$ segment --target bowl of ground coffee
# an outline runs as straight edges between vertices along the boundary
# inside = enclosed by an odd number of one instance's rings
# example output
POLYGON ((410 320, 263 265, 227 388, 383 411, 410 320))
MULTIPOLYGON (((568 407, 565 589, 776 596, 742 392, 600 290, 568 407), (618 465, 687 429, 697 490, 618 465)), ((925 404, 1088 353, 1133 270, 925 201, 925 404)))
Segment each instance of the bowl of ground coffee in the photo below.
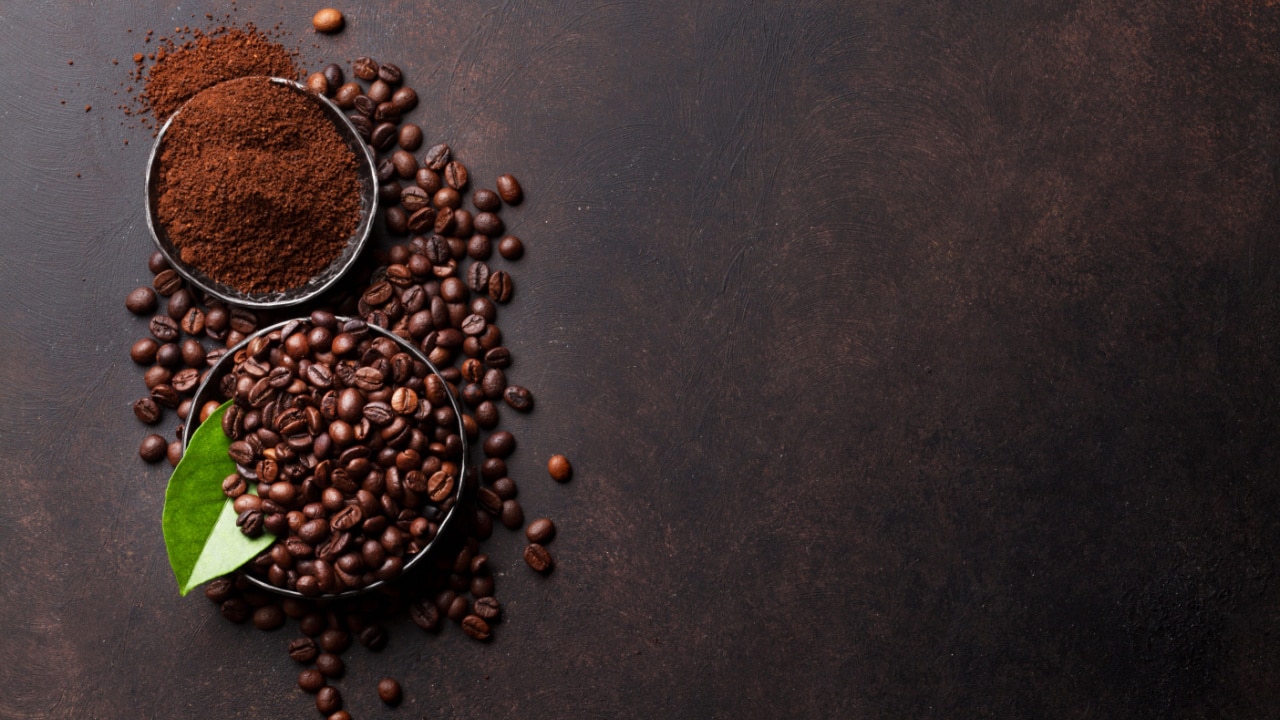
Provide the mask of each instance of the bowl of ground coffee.
MULTIPOLYGON (((399 578, 420 563, 454 524, 468 471, 466 423, 450 385, 415 345, 373 324, 318 311, 262 329, 226 352, 211 367, 194 398, 193 408, 235 400, 222 417, 222 430, 232 442, 228 451, 238 470, 223 482, 223 493, 234 502, 241 532, 254 537, 267 533, 277 537, 274 544, 243 568, 246 579, 264 589, 293 597, 348 597, 368 592, 399 578)), ((189 443, 195 424, 188 426, 182 443, 189 443)))
POLYGON ((147 168, 146 183, 147 220, 154 241, 176 272, 222 301, 255 308, 283 307, 301 303, 327 290, 353 265, 370 234, 378 205, 374 159, 362 136, 334 103, 295 82, 280 78, 246 77, 222 82, 195 95, 168 119, 158 133, 147 168))

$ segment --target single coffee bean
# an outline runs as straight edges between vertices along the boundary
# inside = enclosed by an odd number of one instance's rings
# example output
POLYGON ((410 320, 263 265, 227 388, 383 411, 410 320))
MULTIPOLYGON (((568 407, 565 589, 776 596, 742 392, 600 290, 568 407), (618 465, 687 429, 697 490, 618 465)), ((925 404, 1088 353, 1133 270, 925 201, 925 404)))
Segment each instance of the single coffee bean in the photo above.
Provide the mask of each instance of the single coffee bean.
POLYGON ((363 94, 362 89, 358 83, 353 82, 349 82, 339 86, 334 95, 334 102, 340 108, 346 110, 354 108, 354 103, 356 98, 363 94))
MULTIPOLYGON (((394 164, 390 158, 384 158, 377 163, 375 171, 375 175, 378 181, 380 190, 383 184, 387 183, 395 177, 395 168, 394 164)), ((380 196, 380 200, 383 198, 380 196)))
POLYGON ((131 346, 130 353, 131 359, 136 363, 142 365, 149 364, 155 361, 156 354, 160 346, 158 342, 151 338, 144 338, 137 341, 131 346))
POLYGON ((501 207, 500 199, 496 192, 490 189, 485 188, 481 188, 474 191, 472 201, 477 210, 483 212, 495 212, 501 207))
POLYGON ((468 171, 464 164, 455 160, 448 163, 444 168, 443 173, 446 184, 451 188, 455 190, 462 190, 468 183, 468 171))
POLYGON ((520 237, 509 235, 503 237, 498 244, 498 253, 505 259, 514 261, 519 259, 523 254, 523 245, 520 237))
POLYGON ((205 587, 204 594, 211 601, 219 604, 230 598, 233 594, 235 589, 235 582, 230 576, 223 576, 212 581, 205 587))
POLYGON ((550 571, 553 567, 554 562, 552 557, 545 547, 537 543, 531 543, 525 549, 523 555, 525 561, 534 571, 545 574, 550 571))
POLYGON ((162 342, 172 342, 180 336, 181 332, 178 323, 166 315, 156 315, 151 320, 149 324, 150 331, 154 337, 162 342))
POLYGON ((564 455, 558 454, 554 454, 548 461, 547 465, 549 474, 553 480, 562 483, 566 482, 572 477, 572 468, 568 459, 564 455))
POLYGON ((419 627, 425 631, 431 632, 437 630, 439 626, 440 613, 435 604, 428 601, 419 601, 410 605, 409 614, 412 621, 419 627))
POLYGON ((486 398, 490 400, 497 400, 501 398, 507 386, 505 375, 502 370, 495 368, 490 368, 486 370, 480 384, 486 398))
MULTIPOLYGON (((477 233, 470 238, 467 243, 467 255, 474 260, 483 261, 489 259, 492 253, 492 245, 489 237, 485 235, 477 233)), ((486 287, 476 291, 478 292, 487 289, 487 276, 486 278, 486 287)))
POLYGON ((153 434, 145 437, 140 445, 139 452, 140 457, 145 461, 149 463, 155 463, 165 458, 167 453, 168 443, 163 437, 157 434, 153 434))
POLYGON ((504 271, 499 270, 491 274, 489 279, 488 292, 490 298, 495 302, 504 304, 510 300, 513 293, 513 284, 510 275, 504 271))
POLYGON ((314 29, 319 32, 328 34, 335 33, 341 30, 344 25, 344 19, 343 15, 339 10, 332 8, 323 8, 314 14, 312 20, 314 29))
POLYGON ((532 409, 533 400, 532 395, 528 389, 518 385, 510 385, 505 390, 503 394, 503 398, 508 405, 519 412, 526 412, 532 409))
POLYGON ((281 607, 277 604, 273 603, 259 608, 253 613, 253 622, 256 628, 260 630, 267 631, 278 629, 285 623, 285 616, 281 607))
POLYGON ((432 196, 442 188, 442 182, 437 172, 425 167, 419 169, 415 177, 415 184, 426 192, 432 196))
POLYGON ((291 641, 288 646, 288 655, 295 661, 302 664, 309 664, 313 662, 319 654, 319 650, 314 640, 308 637, 303 637, 291 641))
MULTIPOLYGON (((367 141, 371 140, 374 125, 371 119, 367 116, 358 112, 348 115, 348 119, 359 135, 363 140, 367 141)), ((353 101, 353 108, 355 106, 353 101)))
POLYGON ((156 363, 161 366, 171 369, 180 367, 184 361, 182 355, 181 346, 176 343, 168 342, 159 347, 156 353, 156 363))
POLYGON ((248 335, 254 333, 257 328, 257 315, 251 310, 240 308, 235 308, 230 311, 229 327, 233 330, 244 335, 248 335))
POLYGON ((375 80, 366 91, 366 95, 372 100, 375 106, 389 101, 392 94, 392 89, 389 84, 381 80, 375 80))
POLYGON ((332 686, 324 686, 317 691, 316 696, 316 708, 321 713, 327 715, 337 712, 342 708, 342 698, 340 692, 332 686))
MULTIPOLYGON (((172 371, 162 365, 158 364, 147 369, 144 374, 144 383, 148 389, 154 391, 155 388, 168 383, 172 376, 172 371)), ((156 359, 159 359, 160 352, 156 351, 156 359)))
POLYGON ((224 495, 233 500, 243 495, 247 492, 248 487, 247 483, 243 477, 237 473, 233 473, 225 478, 222 484, 222 490, 224 495))
POLYGON ((417 160, 413 154, 406 150, 401 149, 395 152, 391 157, 396 173, 402 178, 407 179, 411 179, 416 176, 417 168, 417 160))
POLYGON ((130 292, 126 298, 126 307, 130 312, 140 315, 145 315, 154 311, 157 306, 158 302, 157 294, 152 288, 143 286, 137 288, 130 292))
MULTIPOLYGON (((473 291, 478 293, 484 292, 488 289, 491 278, 490 268, 485 262, 478 260, 469 265, 466 278, 467 286, 473 291)), ((482 325, 478 332, 469 332, 466 334, 477 335, 484 331, 482 325)), ((477 314, 470 317, 480 317, 477 314)))
POLYGON ((183 317, 189 309, 191 309, 194 303, 194 299, 190 291, 185 288, 180 288, 169 296, 166 308, 166 311, 170 318, 180 322, 183 317))
POLYGON ((400 190, 399 199, 407 213, 415 213, 421 210, 431 208, 430 196, 426 192, 416 185, 411 185, 400 190))
POLYGON ((501 607, 498 600, 490 595, 478 598, 473 605, 472 612, 475 615, 488 622, 498 619, 501 613, 501 607))
POLYGON ((497 192, 502 201, 508 204, 518 204, 522 198, 522 189, 515 177, 509 174, 503 174, 498 177, 496 183, 497 192))
POLYGON ((386 209, 384 214, 384 218, 388 232, 399 235, 403 235, 409 233, 409 216, 403 207, 394 206, 386 209))
MULTIPOLYGON (((385 122, 396 123, 400 118, 401 112, 395 104, 389 101, 378 103, 372 118, 377 122, 385 122)), ((398 141, 398 129, 395 129, 394 136, 390 144, 393 145, 398 141)))
POLYGON ((544 545, 554 537, 555 533, 555 524, 548 518, 540 518, 530 522, 526 529, 526 536, 529 542, 544 545))
POLYGON ((393 64, 385 63, 380 66, 378 73, 378 78, 384 82, 393 85, 399 84, 402 79, 402 73, 399 67, 393 64))
POLYGON ((176 409, 181 400, 179 393, 172 385, 166 384, 160 384, 151 389, 151 395, 152 399, 162 406, 171 409, 176 409))
POLYGON ((136 401, 133 405, 133 411, 138 420, 148 425, 152 425, 159 421, 162 415, 162 410, 152 397, 145 397, 136 401))
POLYGON ((298 684, 299 688, 308 693, 316 693, 327 685, 323 675, 318 670, 312 669, 307 669, 300 672, 298 678, 298 684))
POLYGON ((503 500, 494 491, 489 488, 482 487, 477 490, 477 503, 479 507, 489 514, 495 516, 501 513, 503 500))
POLYGON ((503 369, 510 367, 511 363, 510 351, 505 347, 499 346, 487 351, 484 355, 484 364, 492 368, 503 369))
POLYGON ((346 650, 350 645, 350 636, 346 631, 335 628, 330 628, 322 633, 319 640, 320 647, 326 652, 335 654, 339 654, 346 650))
POLYGON ((154 274, 158 274, 170 268, 170 266, 164 255, 158 249, 149 256, 148 263, 148 269, 154 274))
POLYGON ((176 372, 171 380, 172 387, 178 392, 185 394, 194 392, 200 381, 200 374, 198 370, 194 368, 187 368, 176 372))
POLYGON ((318 95, 328 95, 330 90, 328 80, 322 72, 313 72, 306 78, 305 85, 309 91, 318 95))
POLYGON ((245 622, 249 617, 250 609, 247 603, 243 599, 236 597, 232 597, 222 603, 220 609, 221 613, 225 619, 233 623, 238 624, 245 622))
POLYGON ((388 637, 385 629, 382 625, 374 623, 364 628, 358 635, 358 639, 361 645, 373 651, 379 651, 385 648, 388 640, 388 637))
POLYGON ((250 509, 242 512, 237 516, 236 524, 244 535, 251 538, 255 538, 261 536, 264 530, 264 515, 262 511, 250 509))
POLYGON ((497 214, 490 212, 479 212, 474 218, 474 227, 475 231, 487 236, 496 236, 502 234, 504 227, 502 220, 497 214))
MULTIPOLYGON (((407 151, 413 152, 420 148, 423 138, 423 134, 420 127, 411 123, 405 123, 400 126, 398 137, 398 143, 401 148, 407 151)), ((402 112, 408 112, 411 108, 401 107, 402 112)), ((408 88, 404 88, 396 93, 397 96, 408 88)), ((396 101, 394 95, 392 102, 396 101)), ((416 95, 415 100, 414 104, 416 104, 416 95)))
POLYGON ((504 527, 512 530, 519 529, 524 523, 524 516, 522 507, 517 500, 509 499, 502 502, 501 509, 499 517, 504 527))
POLYGON ((407 225, 410 231, 416 233, 423 233, 439 227, 444 213, 449 211, 446 207, 442 213, 438 214, 436 210, 430 207, 425 207, 411 214, 407 221, 407 225))
POLYGON ((418 97, 416 91, 409 87, 401 87, 395 91, 391 97, 390 101, 395 104, 401 113, 406 113, 415 108, 418 103, 418 97))
POLYGON ((342 676, 345 671, 345 665, 339 656, 332 653, 327 652, 319 655, 315 661, 317 670, 327 678, 337 678, 342 676))
POLYGON ((181 320, 180 325, 183 331, 193 336, 198 336, 203 334, 206 326, 206 319, 204 311, 197 307, 191 307, 181 320))
POLYGON ((360 79, 366 81, 371 82, 378 78, 379 64, 370 57, 365 56, 356 59, 353 63, 353 74, 360 79))
POLYGON ((450 160, 450 147, 446 144, 442 143, 433 146, 426 151, 423 157, 423 165, 428 168, 437 172, 444 169, 450 160))
POLYGON ((380 680, 377 685, 377 692, 380 699, 389 706, 396 706, 402 701, 402 692, 400 684, 394 679, 388 677, 380 680))
POLYGON ((472 614, 464 617, 462 621, 462 625, 465 633, 470 637, 479 641, 486 641, 490 639, 491 635, 491 630, 489 624, 482 618, 477 615, 472 614))
POLYGON ((369 141, 373 147, 380 151, 385 151, 391 148, 396 143, 398 136, 398 129, 394 122, 383 121, 376 125, 371 132, 369 141))
POLYGON ((153 281, 153 287, 159 294, 166 297, 170 296, 182 288, 183 282, 180 276, 173 269, 166 269, 156 275, 153 281))

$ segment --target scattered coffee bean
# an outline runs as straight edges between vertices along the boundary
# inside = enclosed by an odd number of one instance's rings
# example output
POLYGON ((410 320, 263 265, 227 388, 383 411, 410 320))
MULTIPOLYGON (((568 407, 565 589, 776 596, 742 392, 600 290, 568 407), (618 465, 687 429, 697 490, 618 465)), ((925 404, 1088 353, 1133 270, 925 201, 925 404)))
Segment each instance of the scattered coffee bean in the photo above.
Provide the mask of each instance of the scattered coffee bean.
POLYGON ((156 249, 149 257, 148 262, 148 269, 154 274, 158 274, 171 268, 163 253, 156 249))
POLYGON ((133 405, 133 411, 138 420, 148 425, 152 425, 159 421, 162 415, 162 411, 159 405, 150 397, 145 397, 136 401, 133 405))
POLYGON ((523 196, 522 189, 515 177, 509 174, 505 174, 498 177, 496 183, 497 192, 503 202, 512 205, 517 204, 521 201, 523 196))
MULTIPOLYGON (((184 453, 183 444, 177 440, 169 441, 166 451, 166 458, 168 462, 172 467, 176 467, 179 463, 184 453)), ((177 434, 181 436, 181 428, 177 434)))
MULTIPOLYGON (((402 114, 412 110, 418 105, 418 97, 416 93, 412 88, 406 87, 401 87, 393 93, 390 100, 402 114)), ((417 127, 410 125, 406 125, 403 127, 417 127)))
POLYGON ((153 286, 156 292, 163 296, 168 297, 181 289, 183 282, 180 276, 173 269, 166 269, 156 275, 153 281, 153 286))
POLYGON ((443 170, 450 160, 450 147, 446 144, 442 143, 433 146, 426 151, 423 157, 423 165, 428 168, 434 171, 438 171, 443 170))
POLYGON ((327 678, 339 678, 345 673, 345 665, 341 659, 337 654, 327 652, 319 654, 315 661, 316 669, 327 678))
POLYGON ((530 543, 525 549, 523 555, 525 561, 535 571, 541 573, 547 573, 553 568, 553 561, 552 557, 545 547, 537 543, 530 543))
POLYGON ((464 617, 462 621, 463 629, 468 636, 479 641, 488 641, 491 637, 491 630, 489 624, 482 618, 477 615, 471 614, 464 617))
POLYGON ((253 615, 253 624, 260 630, 267 631, 277 629, 283 625, 285 621, 285 616, 280 606, 275 603, 258 608, 253 615))
POLYGON ((391 86, 387 83, 379 79, 374 81, 365 93, 375 105, 375 106, 389 101, 393 92, 391 86))
POLYGON ((309 91, 318 95, 328 95, 330 90, 327 78, 322 72, 315 72, 306 77, 305 86, 309 91))
POLYGON ((326 686, 326 682, 324 677, 318 670, 312 669, 308 669, 300 672, 297 681, 299 688, 306 692, 314 694, 326 686))
POLYGON ((522 412, 529 412, 532 408, 533 401, 531 392, 522 386, 516 385, 510 385, 504 391, 503 398, 507 404, 515 410, 522 412))
POLYGON ((516 236, 509 235, 503 237, 498 244, 498 253, 505 259, 514 261, 519 259, 523 254, 523 245, 521 239, 516 236))
MULTIPOLYGON (((423 138, 423 134, 420 127, 411 123, 406 123, 401 125, 398 134, 398 144, 404 150, 412 152, 420 148, 423 138)), ((402 108, 402 113, 407 112, 412 108, 402 108)), ((396 93, 397 96, 407 87, 396 93)), ((395 102, 395 96, 393 96, 393 102, 395 102)))
POLYGON ((353 74, 358 78, 365 81, 371 82, 378 78, 379 67, 378 63, 368 56, 357 58, 353 63, 353 74))
POLYGON ((554 537, 555 533, 555 527, 553 522, 547 518, 540 518, 530 522, 526 529, 526 536, 529 542, 544 545, 554 537))
POLYGON ((334 94, 334 102, 340 109, 349 110, 353 108, 356 98, 363 94, 362 89, 358 83, 352 82, 348 82, 338 87, 334 94))
POLYGON ((553 480, 562 483, 568 482, 572 475, 572 468, 568 459, 564 455, 558 454, 554 454, 548 461, 547 467, 549 474, 553 480))
POLYGON ((334 63, 330 63, 324 67, 321 71, 325 77, 330 88, 336 90, 343 84, 344 79, 344 75, 340 66, 334 63))
POLYGON ((402 73, 399 67, 393 64, 388 63, 384 63, 379 67, 378 74, 378 79, 391 85, 396 85, 400 83, 402 79, 402 73))
POLYGON ((504 271, 499 270, 490 275, 488 290, 489 297, 495 302, 504 304, 510 301, 513 291, 513 284, 510 275, 504 271))
POLYGON ((140 315, 145 315, 151 313, 156 309, 158 301, 157 294, 151 287, 139 287, 130 292, 126 298, 126 307, 130 312, 140 315))
POLYGON ((344 27, 344 19, 343 15, 339 10, 332 8, 323 8, 315 13, 312 20, 314 29, 319 32, 329 34, 338 32, 344 27))
POLYGON ((145 437, 142 442, 139 449, 139 454, 142 459, 149 463, 155 463, 165 458, 167 453, 168 443, 163 437, 157 434, 152 434, 145 437))
POLYGON ((131 346, 130 353, 131 358, 136 364, 145 365, 154 362, 158 350, 160 346, 158 342, 151 338, 144 338, 137 341, 131 346))
POLYGON ((389 706, 396 706, 402 701, 402 692, 400 684, 395 680, 388 677, 380 680, 377 685, 377 692, 380 699, 389 706))
POLYGON ((505 430, 492 433, 483 443, 483 450, 486 455, 490 457, 501 458, 506 458, 515 450, 516 442, 514 435, 510 432, 505 430))
POLYGON ((317 691, 316 696, 316 707, 319 712, 327 715, 339 711, 342 707, 342 698, 340 692, 332 686, 324 686, 317 691))

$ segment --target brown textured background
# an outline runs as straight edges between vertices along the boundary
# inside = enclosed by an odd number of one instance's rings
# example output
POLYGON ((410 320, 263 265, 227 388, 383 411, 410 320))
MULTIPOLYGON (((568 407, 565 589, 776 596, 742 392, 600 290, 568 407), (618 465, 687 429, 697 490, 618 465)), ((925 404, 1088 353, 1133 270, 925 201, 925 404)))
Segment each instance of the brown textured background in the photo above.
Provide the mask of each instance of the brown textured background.
MULTIPOLYGON (((1277 387, 1280 5, 1274 2, 842 2, 401 2, 350 2, 345 33, 318 40, 307 28, 314 7, 241 1, 234 18, 290 30, 307 66, 368 54, 398 63, 426 101, 414 114, 431 141, 447 140, 479 179, 515 172, 529 199, 504 217, 529 248, 501 326, 518 358, 510 377, 537 393, 537 412, 513 423, 522 444, 513 465, 528 515, 556 518, 558 571, 542 580, 521 565, 518 537, 500 530, 490 545, 507 619, 487 647, 454 630, 432 638, 403 623, 381 656, 353 648, 342 689, 356 717, 420 718, 988 717, 1265 718, 1280 714, 1280 627, 1277 387), (371 686, 385 673, 403 681, 408 702, 395 712, 380 708, 371 686), (573 483, 555 487, 540 468, 551 452, 567 452, 578 469, 573 483)), ((227 625, 201 597, 178 598, 163 552, 159 520, 166 469, 142 466, 129 404, 143 389, 126 349, 146 328, 122 308, 125 292, 149 278, 141 183, 150 134, 121 125, 122 82, 145 29, 164 31, 232 10, 226 3, 0 2, 0 718, 314 717, 283 648, 290 636, 227 625)))

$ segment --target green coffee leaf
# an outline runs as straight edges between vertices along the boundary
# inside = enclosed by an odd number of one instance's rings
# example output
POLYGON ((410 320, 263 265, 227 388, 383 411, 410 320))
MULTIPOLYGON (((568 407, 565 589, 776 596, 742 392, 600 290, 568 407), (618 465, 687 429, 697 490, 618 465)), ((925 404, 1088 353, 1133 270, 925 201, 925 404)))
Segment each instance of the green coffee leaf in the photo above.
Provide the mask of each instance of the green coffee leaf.
POLYGON ((185 595, 196 586, 235 570, 259 554, 273 543, 274 536, 267 534, 255 539, 247 538, 237 527, 233 502, 222 493, 222 481, 237 469, 228 455, 230 441, 222 431, 221 421, 231 401, 224 404, 196 429, 182 459, 170 477, 166 491, 162 523, 167 552, 181 595, 185 595))

